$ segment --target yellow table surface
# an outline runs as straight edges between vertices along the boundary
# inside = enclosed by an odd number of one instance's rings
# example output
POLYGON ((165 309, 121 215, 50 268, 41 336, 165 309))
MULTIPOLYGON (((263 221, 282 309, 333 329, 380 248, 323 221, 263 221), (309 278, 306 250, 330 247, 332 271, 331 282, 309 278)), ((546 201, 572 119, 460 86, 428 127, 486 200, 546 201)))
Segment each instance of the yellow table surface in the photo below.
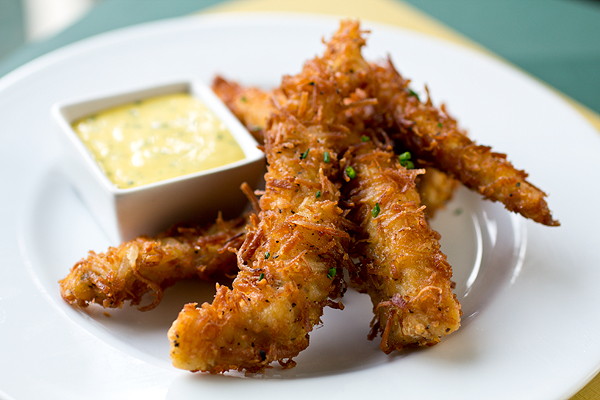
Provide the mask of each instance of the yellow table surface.
MULTIPOLYGON (((500 58, 483 47, 412 6, 400 1, 390 0, 371 0, 367 1, 359 0, 240 0, 223 3, 203 11, 205 13, 268 11, 274 11, 322 14, 344 17, 356 18, 394 25, 406 29, 410 29, 456 43, 487 54, 500 59, 500 58)), ((595 377, 579 392, 570 399, 574 400, 585 400, 600 399, 600 374, 595 377)), ((600 133, 600 115, 561 93, 556 91, 561 96, 583 115, 600 133)), ((505 59, 501 61, 508 63, 505 59)))

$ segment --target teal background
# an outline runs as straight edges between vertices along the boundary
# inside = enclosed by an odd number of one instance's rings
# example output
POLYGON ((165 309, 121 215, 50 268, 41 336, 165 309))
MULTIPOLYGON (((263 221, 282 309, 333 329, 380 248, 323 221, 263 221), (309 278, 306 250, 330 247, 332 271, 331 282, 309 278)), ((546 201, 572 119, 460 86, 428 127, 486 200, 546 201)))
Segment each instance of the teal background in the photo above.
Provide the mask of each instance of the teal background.
POLYGON ((23 44, 24 40, 23 14, 22 5, 20 0, 0 0, 0 60, 23 44))
MULTIPOLYGON (((577 0, 405 0, 405 1, 480 44, 519 67, 599 113, 600 109, 600 2, 577 0)), ((23 64, 43 54, 62 46, 98 33, 138 23, 189 14, 224 0, 103 0, 73 25, 45 40, 33 43, 23 44, 22 6, 19 0, 0 0, 0 77, 23 64)))
POLYGON ((507 60, 599 113, 600 113, 600 2, 581 1, 533 0, 446 0, 408 0, 408 2, 435 18, 479 43, 507 60))

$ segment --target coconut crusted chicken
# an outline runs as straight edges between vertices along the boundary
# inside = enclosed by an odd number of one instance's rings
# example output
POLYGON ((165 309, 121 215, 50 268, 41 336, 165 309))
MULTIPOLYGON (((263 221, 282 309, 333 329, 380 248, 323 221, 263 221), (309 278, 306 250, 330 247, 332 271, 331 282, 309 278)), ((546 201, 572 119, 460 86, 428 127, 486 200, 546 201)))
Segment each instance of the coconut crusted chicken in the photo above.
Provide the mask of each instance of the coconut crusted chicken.
POLYGON ((307 62, 299 75, 284 78, 281 87, 287 99, 280 109, 273 113, 265 130, 265 151, 268 169, 265 179, 265 191, 260 200, 261 213, 238 252, 239 273, 233 283, 233 289, 219 286, 213 304, 187 304, 169 330, 172 362, 178 368, 216 373, 233 369, 260 372, 274 360, 285 366, 293 366, 291 359, 308 346, 310 332, 320 321, 324 306, 342 307, 332 300, 340 296, 343 290, 342 271, 351 261, 345 250, 345 243, 349 238, 342 212, 338 205, 340 193, 333 181, 338 173, 338 156, 346 147, 346 128, 337 124, 346 107, 342 101, 361 84, 361 77, 349 71, 358 69, 354 62, 360 62, 360 49, 364 42, 356 24, 345 23, 329 43, 324 56, 307 62))
POLYGON ((152 303, 138 308, 144 312, 157 306, 161 300, 164 289, 182 279, 198 277, 204 279, 235 275, 237 268, 235 256, 229 249, 238 249, 245 237, 245 217, 224 222, 220 216, 215 223, 205 228, 176 226, 153 238, 142 236, 115 247, 109 248, 107 252, 98 254, 90 250, 88 257, 75 264, 68 275, 59 282, 62 298, 69 303, 84 307, 96 302, 106 308, 121 308, 125 301, 130 301, 132 305, 139 305, 144 294, 154 291, 154 299, 152 303))
POLYGON ((513 167, 504 154, 492 152, 490 147, 478 145, 467 137, 466 133, 459 128, 455 119, 449 116, 444 107, 440 108, 434 107, 429 98, 423 103, 409 87, 410 81, 402 77, 389 60, 381 64, 371 64, 373 74, 378 84, 376 96, 378 101, 377 110, 372 123, 381 127, 417 157, 455 178, 469 188, 477 191, 489 200, 502 202, 508 210, 516 212, 539 223, 551 226, 558 226, 559 222, 554 220, 545 199, 546 194, 526 180, 527 174, 513 167))
POLYGON ((360 259, 360 268, 349 273, 354 286, 369 294, 373 303, 375 316, 369 337, 373 339, 379 332, 382 336, 380 346, 386 354, 407 346, 435 345, 444 336, 458 329, 460 325, 461 307, 453 293, 452 270, 445 256, 440 250, 439 235, 427 225, 414 179, 424 170, 407 169, 390 149, 378 148, 369 141, 350 148, 343 162, 352 171, 344 188, 344 195, 349 203, 349 219, 358 226, 353 235, 352 255, 360 259))

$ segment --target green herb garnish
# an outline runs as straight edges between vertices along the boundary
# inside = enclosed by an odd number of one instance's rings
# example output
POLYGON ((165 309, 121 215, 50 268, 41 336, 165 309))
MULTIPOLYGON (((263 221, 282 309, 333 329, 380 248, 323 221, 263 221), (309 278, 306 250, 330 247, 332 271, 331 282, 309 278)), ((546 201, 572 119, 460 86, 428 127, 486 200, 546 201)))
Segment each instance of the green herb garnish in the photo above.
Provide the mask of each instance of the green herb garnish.
POLYGON ((330 161, 330 156, 328 152, 324 152, 323 157, 325 163, 329 163, 330 161))
POLYGON ((268 252, 266 252, 265 255, 265 259, 268 259, 270 257, 270 253, 268 252))
POLYGON ((333 279, 333 278, 336 274, 336 269, 335 267, 331 267, 328 271, 327 276, 329 279, 333 279))
POLYGON ((398 156, 399 161, 402 166, 408 169, 413 169, 414 167, 414 163, 410 160, 411 156, 410 151, 409 153, 408 151, 403 153, 398 156))
POLYGON ((320 198, 321 196, 321 191, 319 191, 321 190, 317 191, 316 196, 316 198, 320 198))
POLYGON ((311 149, 307 149, 300 157, 300 159, 306 159, 309 153, 309 150, 311 149))
POLYGON ((354 179, 356 176, 356 171, 352 168, 354 167, 348 166, 345 171, 346 171, 346 175, 351 179, 354 179))
POLYGON ((362 142, 366 142, 369 141, 369 137, 364 135, 361 137, 362 142))
POLYGON ((375 218, 379 215, 380 211, 380 208, 379 203, 376 203, 375 207, 373 208, 372 213, 373 218, 375 218))
POLYGON ((264 273, 261 273, 258 280, 260 282, 263 278, 264 280, 264 273))

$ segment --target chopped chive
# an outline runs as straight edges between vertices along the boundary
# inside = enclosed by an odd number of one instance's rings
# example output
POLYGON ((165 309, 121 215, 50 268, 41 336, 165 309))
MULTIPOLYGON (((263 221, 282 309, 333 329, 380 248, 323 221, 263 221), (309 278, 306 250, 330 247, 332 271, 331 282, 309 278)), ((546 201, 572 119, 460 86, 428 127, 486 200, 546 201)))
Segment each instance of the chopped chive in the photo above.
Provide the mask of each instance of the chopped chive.
POLYGON ((307 149, 300 157, 300 159, 306 159, 308 155, 310 149, 307 149))
POLYGON ((364 135, 361 137, 362 142, 366 142, 369 141, 369 137, 364 135))
POLYGON ((333 279, 333 278, 336 274, 336 269, 335 267, 331 267, 328 271, 327 276, 329 279, 333 279))
POLYGON ((264 273, 261 273, 258 280, 260 282, 263 278, 264 280, 264 273))
POLYGON ((403 153, 398 156, 399 161, 402 166, 408 169, 414 169, 414 163, 410 160, 411 156, 410 151, 409 153, 408 151, 403 153))
POLYGON ((247 98, 244 96, 242 96, 241 99, 241 101, 245 103, 246 101, 247 103, 247 98))
POLYGON ((324 160, 325 163, 329 163, 330 161, 330 157, 329 152, 324 152, 323 156, 324 160))
POLYGON ((321 191, 319 191, 321 190, 317 191, 316 196, 316 198, 320 198, 321 196, 321 191))
POLYGON ((379 203, 376 203, 375 207, 373 208, 372 213, 373 218, 375 218, 379 215, 380 211, 380 208, 379 203))
POLYGON ((270 257, 270 253, 268 252, 266 252, 265 255, 265 259, 268 259, 270 257))
POLYGON ((444 127, 442 126, 444 125, 440 122, 438 122, 437 126, 440 128, 444 127))
POLYGON ((354 167, 349 166, 346 168, 346 172, 347 176, 351 179, 354 179, 356 176, 356 171, 352 168, 354 167))

